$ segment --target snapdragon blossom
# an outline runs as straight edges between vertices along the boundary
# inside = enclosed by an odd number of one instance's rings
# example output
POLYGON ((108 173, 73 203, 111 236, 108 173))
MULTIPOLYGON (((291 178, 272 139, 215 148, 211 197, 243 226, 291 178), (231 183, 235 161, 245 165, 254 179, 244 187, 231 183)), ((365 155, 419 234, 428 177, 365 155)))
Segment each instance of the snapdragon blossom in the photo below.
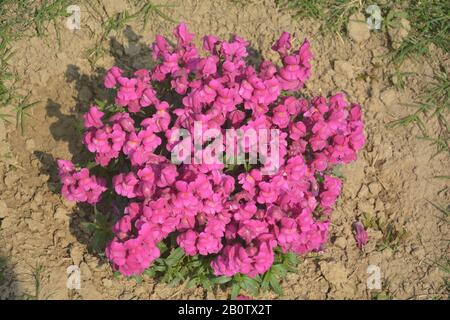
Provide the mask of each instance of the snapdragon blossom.
POLYGON ((193 43, 194 36, 182 22, 174 31, 175 44, 159 34, 152 46, 152 57, 158 62, 152 70, 142 69, 130 74, 115 66, 106 73, 103 86, 113 90, 116 109, 113 113, 93 104, 84 117, 84 145, 94 156, 97 167, 110 173, 107 178, 94 177, 87 168, 76 169, 70 161, 58 161, 63 195, 71 201, 95 204, 101 201, 104 193, 127 204, 113 226, 114 238, 107 244, 106 255, 115 269, 128 276, 140 274, 160 256, 157 244, 174 234, 178 245, 188 255, 214 256, 211 265, 215 275, 231 276, 238 273, 253 277, 266 272, 274 262, 274 249, 301 254, 323 250, 327 241, 332 210, 342 190, 342 181, 332 173, 333 166, 353 162, 365 141, 360 105, 348 103, 342 92, 329 97, 298 98, 296 94, 310 77, 312 54, 307 39, 297 49, 292 45, 290 33, 284 32, 271 48, 279 54, 281 65, 265 59, 258 67, 247 63, 249 42, 236 36, 227 42, 209 34, 202 38, 204 54, 193 43), (279 151, 280 160, 276 171, 269 175, 264 174, 264 165, 239 166, 231 171, 223 164, 187 163, 175 164, 170 161, 170 153, 179 142, 171 140, 172 134, 180 128, 194 134, 195 122, 200 122, 204 129, 216 128, 222 131, 230 128, 280 130, 279 151))

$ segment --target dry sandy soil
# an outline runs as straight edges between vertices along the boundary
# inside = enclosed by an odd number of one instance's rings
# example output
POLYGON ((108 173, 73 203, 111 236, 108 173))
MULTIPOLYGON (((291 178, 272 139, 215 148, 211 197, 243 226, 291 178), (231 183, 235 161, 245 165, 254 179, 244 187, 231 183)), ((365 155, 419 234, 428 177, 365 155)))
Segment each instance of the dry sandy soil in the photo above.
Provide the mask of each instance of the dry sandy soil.
MULTIPOLYGON (((386 124, 411 111, 405 105, 414 101, 421 89, 421 79, 432 76, 439 66, 449 69, 449 58, 432 48, 432 59, 405 62, 401 70, 418 73, 410 78, 403 90, 398 90, 393 86, 385 56, 391 43, 384 33, 370 33, 364 24, 351 26, 352 38, 319 34, 317 22, 294 19, 286 12, 280 12, 272 1, 261 0, 242 5, 229 1, 168 1, 176 6, 164 10, 176 21, 185 21, 198 38, 207 33, 227 38, 235 33, 251 41, 252 48, 268 58, 276 58, 269 48, 282 31, 291 31, 299 44, 305 37, 310 40, 315 57, 312 78, 307 85, 306 92, 311 95, 328 94, 343 90, 351 100, 362 104, 366 126, 367 143, 356 162, 343 168, 341 172, 345 177, 344 190, 334 213, 329 244, 324 252, 302 257, 297 273, 291 274, 281 283, 285 294, 279 298, 273 293, 263 293, 260 298, 311 299, 366 299, 374 296, 401 299, 448 299, 447 274, 436 264, 448 262, 449 225, 429 202, 444 203, 450 199, 447 181, 433 178, 449 174, 449 156, 444 152, 433 158, 435 148, 427 142, 416 138, 419 133, 417 128, 387 128, 386 124), (384 228, 369 227, 369 243, 362 251, 357 248, 352 233, 352 223, 363 218, 364 213, 369 217, 385 222, 384 228), (367 267, 372 264, 381 269, 382 289, 374 292, 366 287, 367 267), (389 240, 388 229, 401 234, 385 249, 379 245, 389 240)), ((97 7, 98 13, 82 4, 82 29, 72 32, 61 22, 59 47, 53 28, 45 38, 27 38, 17 43, 12 65, 21 78, 19 85, 21 93, 31 92, 30 101, 40 101, 29 112, 23 135, 12 125, 0 123, 0 255, 6 259, 6 279, 0 287, 0 299, 38 298, 43 299, 227 299, 230 293, 222 290, 207 292, 200 288, 169 287, 145 276, 141 283, 114 276, 110 266, 99 257, 88 252, 87 245, 90 235, 81 227, 82 223, 93 219, 91 212, 81 210, 61 197, 55 170, 55 158, 76 158, 82 148, 75 121, 94 99, 102 96, 101 79, 104 70, 115 64, 137 68, 151 65, 149 46, 157 33, 170 36, 174 23, 153 16, 145 28, 137 22, 131 22, 124 32, 114 34, 106 44, 107 52, 94 69, 87 60, 86 50, 94 47, 101 31, 98 14, 104 11, 111 15, 125 9, 134 10, 126 0, 103 1, 105 8, 97 7), (66 289, 67 267, 74 264, 81 266, 81 290, 66 289), (36 270, 39 274, 40 283, 36 287, 36 270)), ((427 125, 432 130, 437 126, 432 121, 427 125)))

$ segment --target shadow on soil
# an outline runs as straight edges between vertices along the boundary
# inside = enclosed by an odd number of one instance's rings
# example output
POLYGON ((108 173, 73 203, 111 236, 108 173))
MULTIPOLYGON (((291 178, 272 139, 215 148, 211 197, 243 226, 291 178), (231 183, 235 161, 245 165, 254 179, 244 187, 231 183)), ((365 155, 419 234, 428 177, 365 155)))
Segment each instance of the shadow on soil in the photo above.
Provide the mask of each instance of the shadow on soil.
POLYGON ((18 282, 13 268, 8 258, 4 255, 0 255, 0 300, 15 300, 23 298, 22 291, 18 282))
MULTIPOLYGON (((107 101, 114 101, 110 91, 106 90, 103 85, 103 79, 106 72, 105 68, 95 68, 92 73, 82 74, 78 65, 68 64, 65 74, 66 82, 74 84, 76 92, 75 105, 69 113, 63 111, 64 101, 56 101, 49 99, 46 106, 47 116, 58 120, 50 125, 50 131, 55 141, 63 141, 67 143, 74 163, 86 163, 94 158, 86 149, 82 143, 83 131, 83 120, 82 116, 96 100, 107 101)), ((114 59, 113 65, 120 67, 128 74, 141 68, 151 69, 153 67, 149 43, 144 43, 141 36, 137 35, 128 25, 123 32, 126 44, 120 42, 114 37, 110 37, 108 52, 114 59)), ((89 249, 93 252, 92 240, 94 236, 88 225, 95 222, 95 214, 92 206, 83 204, 77 204, 70 217, 70 231, 80 243, 87 245, 89 249)), ((41 173, 49 175, 48 186, 52 192, 60 194, 61 188, 57 168, 57 161, 51 153, 35 150, 34 154, 41 163, 41 173)), ((100 258, 103 250, 98 250, 100 258)))

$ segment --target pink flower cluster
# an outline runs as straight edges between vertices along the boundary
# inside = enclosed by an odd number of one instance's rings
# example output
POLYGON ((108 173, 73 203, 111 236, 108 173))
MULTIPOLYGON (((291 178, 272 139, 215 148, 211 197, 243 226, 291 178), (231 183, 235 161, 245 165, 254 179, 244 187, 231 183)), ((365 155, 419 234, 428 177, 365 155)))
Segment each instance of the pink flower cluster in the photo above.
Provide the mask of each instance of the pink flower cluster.
POLYGON ((83 168, 79 170, 76 169, 72 162, 64 160, 58 160, 58 168, 62 186, 62 193, 64 197, 70 201, 77 202, 86 202, 90 204, 94 204, 98 202, 102 193, 107 190, 105 179, 91 176, 87 168, 83 168))
MULTIPOLYGON (((116 269, 125 275, 141 274, 160 254, 157 244, 174 233, 177 243, 187 255, 214 255, 211 266, 215 274, 229 276, 239 273, 253 277, 266 271, 273 265, 275 248, 300 254, 323 249, 327 240, 332 208, 341 192, 342 181, 330 173, 333 165, 352 162, 365 142, 360 106, 348 103, 343 94, 337 94, 328 99, 319 97, 309 100, 288 95, 302 87, 311 74, 312 53, 306 39, 297 50, 292 50, 290 35, 285 31, 271 49, 279 53, 282 65, 265 60, 256 68, 246 62, 248 42, 237 36, 227 43, 209 34, 202 39, 206 56, 200 55, 184 23, 175 28, 176 45, 172 46, 163 36, 158 35, 152 47, 153 58, 159 62, 153 70, 138 70, 130 77, 126 77, 123 70, 113 66, 107 73, 104 82, 105 87, 115 89, 115 102, 124 111, 110 114, 93 105, 84 116, 85 132, 83 142, 101 167, 111 170, 109 190, 129 202, 113 228, 115 235, 106 248, 106 255, 116 269), (252 165, 249 170, 240 169, 231 174, 222 165, 200 164, 173 164, 168 156, 178 141, 171 141, 171 133, 180 128, 193 133, 195 121, 200 121, 204 129, 215 128, 222 130, 230 128, 280 130, 280 163, 274 174, 264 175, 262 165, 252 165), (164 101, 159 88, 165 86, 171 93, 175 102, 164 101), (120 162, 121 166, 110 165, 113 158, 120 162)), ((74 201, 98 202, 107 185, 102 179, 90 176, 87 169, 76 170, 69 161, 59 161, 64 196, 74 201)))

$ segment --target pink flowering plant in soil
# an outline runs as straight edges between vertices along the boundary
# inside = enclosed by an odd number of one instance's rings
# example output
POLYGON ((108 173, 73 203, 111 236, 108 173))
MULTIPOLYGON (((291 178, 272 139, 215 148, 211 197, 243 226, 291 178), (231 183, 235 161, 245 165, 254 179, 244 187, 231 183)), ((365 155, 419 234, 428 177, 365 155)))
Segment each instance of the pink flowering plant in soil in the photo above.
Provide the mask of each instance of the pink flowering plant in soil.
MULTIPOLYGON (((84 115, 83 143, 92 156, 92 161, 83 165, 74 165, 71 161, 59 160, 58 164, 63 196, 71 201, 84 202, 95 206, 97 220, 90 225, 97 245, 104 245, 104 253, 114 269, 124 276, 138 276, 144 273, 159 277, 174 285, 189 279, 189 285, 202 285, 206 288, 227 283, 232 286, 232 296, 237 296, 241 288, 255 296, 259 290, 271 287, 280 293, 279 279, 295 266, 297 255, 323 250, 326 246, 332 210, 342 188, 342 180, 333 174, 334 166, 354 161, 365 140, 360 106, 348 102, 342 92, 329 97, 304 98, 299 92, 311 75, 312 54, 307 39, 297 48, 292 47, 289 33, 284 32, 271 48, 279 54, 281 63, 264 60, 256 67, 248 63, 248 41, 236 36, 230 41, 220 40, 211 34, 202 37, 203 53, 193 44, 194 37, 182 22, 174 29, 175 44, 158 34, 151 48, 153 60, 158 63, 152 70, 142 69, 131 73, 114 66, 106 74, 103 85, 113 92, 113 102, 95 102, 84 115), (195 122, 202 124, 202 130, 216 129, 222 132, 232 128, 279 130, 278 152, 280 161, 271 174, 263 174, 264 164, 246 162, 242 164, 192 162, 174 163, 171 153, 182 141, 173 138, 176 131, 182 129, 194 135, 195 122)), ((197 156, 193 153, 183 155, 184 160, 197 156)))

